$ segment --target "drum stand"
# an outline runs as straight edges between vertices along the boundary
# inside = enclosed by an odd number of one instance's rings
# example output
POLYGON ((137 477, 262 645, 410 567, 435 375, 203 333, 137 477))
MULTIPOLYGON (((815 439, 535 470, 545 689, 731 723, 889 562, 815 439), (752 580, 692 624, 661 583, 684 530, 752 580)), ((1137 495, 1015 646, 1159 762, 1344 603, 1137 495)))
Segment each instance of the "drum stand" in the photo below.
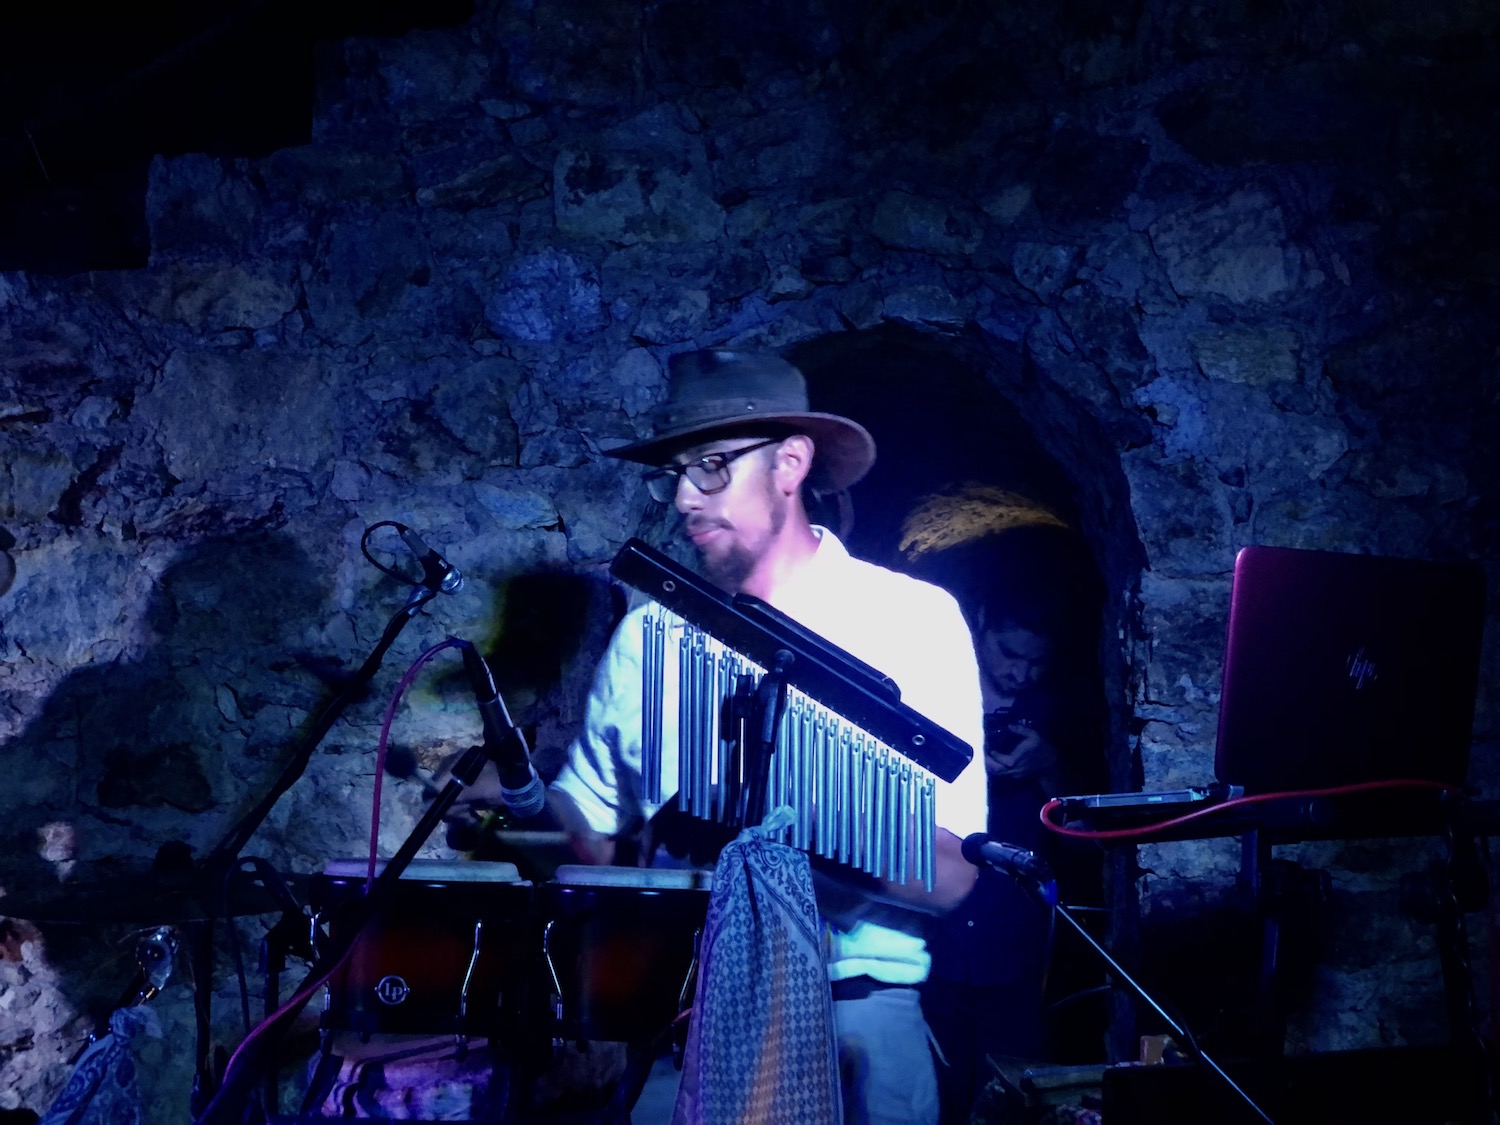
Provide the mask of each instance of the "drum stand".
POLYGON ((476 781, 484 765, 499 751, 488 736, 484 745, 470 747, 453 768, 451 778, 397 851, 385 864, 364 898, 351 905, 351 923, 344 939, 328 944, 299 990, 243 1042, 230 1063, 221 1086, 201 1115, 195 1118, 195 1125, 238 1125, 247 1120, 249 1094, 258 1077, 266 1070, 271 1047, 286 1035, 297 1015, 349 954, 365 925, 391 902, 402 873, 441 822, 461 791, 476 781))

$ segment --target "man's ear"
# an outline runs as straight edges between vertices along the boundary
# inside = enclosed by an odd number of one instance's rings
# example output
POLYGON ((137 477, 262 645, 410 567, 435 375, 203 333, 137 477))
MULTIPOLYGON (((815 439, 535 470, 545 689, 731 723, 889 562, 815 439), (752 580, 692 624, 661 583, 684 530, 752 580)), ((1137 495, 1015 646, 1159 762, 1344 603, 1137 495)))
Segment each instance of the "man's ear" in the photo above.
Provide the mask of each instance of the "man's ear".
POLYGON ((796 434, 784 439, 776 450, 775 474, 779 486, 788 496, 799 489, 811 470, 815 449, 813 440, 808 435, 796 434))

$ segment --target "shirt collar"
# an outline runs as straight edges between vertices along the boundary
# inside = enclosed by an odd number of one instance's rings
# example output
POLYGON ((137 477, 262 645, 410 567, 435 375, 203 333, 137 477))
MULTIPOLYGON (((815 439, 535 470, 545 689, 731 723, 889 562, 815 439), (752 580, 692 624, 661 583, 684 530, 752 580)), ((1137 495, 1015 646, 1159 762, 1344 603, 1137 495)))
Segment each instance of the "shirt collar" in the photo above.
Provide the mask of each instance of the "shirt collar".
POLYGON ((825 576, 849 558, 847 549, 833 532, 825 527, 814 524, 812 530, 819 540, 818 547, 806 565, 801 568, 780 587, 771 603, 784 612, 790 612, 808 599, 819 597, 819 592, 825 589, 825 576))

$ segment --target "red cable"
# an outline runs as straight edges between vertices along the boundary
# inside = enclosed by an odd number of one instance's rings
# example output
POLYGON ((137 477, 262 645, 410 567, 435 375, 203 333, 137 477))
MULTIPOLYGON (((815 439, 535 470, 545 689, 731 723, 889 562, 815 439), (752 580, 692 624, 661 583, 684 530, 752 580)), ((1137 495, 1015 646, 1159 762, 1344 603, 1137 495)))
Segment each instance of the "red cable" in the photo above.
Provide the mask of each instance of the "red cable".
POLYGON ((451 636, 422 653, 411 665, 398 684, 386 712, 379 739, 373 793, 372 824, 368 860, 366 890, 367 895, 375 879, 379 848, 378 842, 381 808, 382 785, 387 755, 389 733, 395 713, 404 694, 420 669, 439 652, 449 647, 461 647, 468 643, 451 636))
MULTIPOLYGON (((378 853, 378 839, 382 786, 390 730, 397 707, 417 673, 428 661, 445 648, 460 647, 467 643, 455 637, 450 637, 424 651, 411 665, 398 684, 385 714, 378 745, 373 801, 372 828, 366 888, 367 895, 373 884, 378 853)), ((305 980, 292 995, 273 1013, 265 1018, 246 1035, 231 1056, 225 1069, 226 1075, 233 1070, 249 1045, 292 1009, 305 1006, 314 992, 326 982, 348 958, 354 948, 352 942, 337 962, 312 978, 305 980)))

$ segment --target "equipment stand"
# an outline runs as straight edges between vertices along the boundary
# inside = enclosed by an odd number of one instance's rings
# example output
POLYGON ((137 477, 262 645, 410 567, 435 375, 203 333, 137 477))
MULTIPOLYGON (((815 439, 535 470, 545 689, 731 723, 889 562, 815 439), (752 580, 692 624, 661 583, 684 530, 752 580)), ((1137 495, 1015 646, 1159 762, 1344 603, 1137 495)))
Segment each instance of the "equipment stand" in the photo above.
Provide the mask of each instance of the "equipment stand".
POLYGON ((460 792, 476 781, 492 750, 487 738, 486 745, 470 747, 453 768, 451 778, 374 881, 365 897, 351 907, 351 923, 343 940, 331 944, 320 957, 297 992, 244 1040, 230 1061, 220 1087, 201 1114, 195 1117, 195 1125, 238 1125, 251 1120, 250 1094, 258 1077, 268 1068, 272 1047, 284 1038, 298 1014, 349 954, 365 925, 392 901, 399 878, 453 804, 460 792))
POLYGON ((996 869, 1006 872, 1032 897, 1041 905, 1050 907, 1056 917, 1061 917, 1103 962, 1111 973, 1157 1013, 1176 1035, 1179 1043, 1196 1059, 1211 1071, 1243 1104, 1254 1119, 1269 1125, 1274 1125, 1273 1121, 1215 1060, 1199 1047, 1188 1029, 1171 1016, 1166 1010, 1094 937, 1083 924, 1076 919, 1068 906, 1055 901, 1055 888, 1044 889, 1042 880, 1023 875, 1011 867, 994 864, 996 869))

